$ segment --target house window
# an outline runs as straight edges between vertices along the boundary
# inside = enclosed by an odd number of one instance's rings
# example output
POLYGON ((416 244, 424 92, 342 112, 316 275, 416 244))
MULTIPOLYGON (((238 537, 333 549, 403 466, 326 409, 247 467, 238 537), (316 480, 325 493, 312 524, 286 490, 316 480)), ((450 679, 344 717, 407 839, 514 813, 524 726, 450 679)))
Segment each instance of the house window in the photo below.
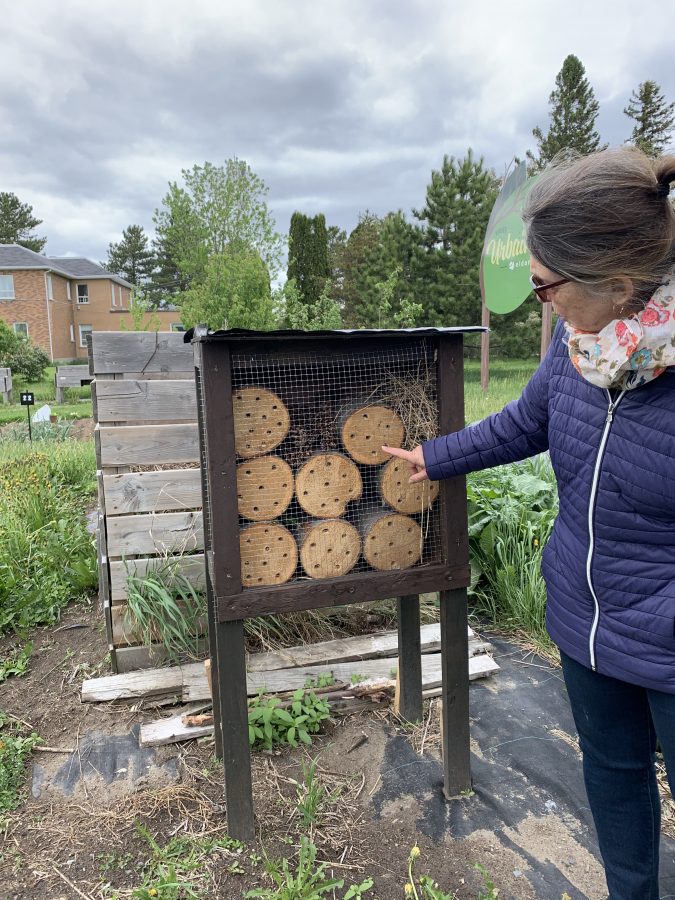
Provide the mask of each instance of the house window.
POLYGON ((77 284, 77 304, 85 304, 89 303, 88 286, 87 284, 77 284))
POLYGON ((0 300, 12 300, 15 298, 13 277, 10 273, 5 275, 0 275, 0 300))
POLYGON ((47 276, 47 295, 49 300, 54 300, 53 292, 53 288, 52 277, 49 273, 47 276))
POLYGON ((74 343, 75 341, 74 331, 74 327, 73 324, 70 324, 70 341, 74 343))
POLYGON ((86 338, 87 334, 92 332, 92 325, 85 325, 81 324, 78 326, 79 330, 79 344, 81 348, 87 348, 87 342, 86 338))
POLYGON ((115 284, 113 283, 111 285, 112 301, 112 305, 114 308, 117 304, 116 301, 115 288, 115 284))
POLYGON ((170 330, 173 332, 185 332, 185 327, 180 323, 171 323, 170 326, 170 330))
POLYGON ((14 332, 19 335, 24 335, 22 336, 28 337, 28 323, 24 322, 14 322, 13 325, 14 332))
POLYGON ((68 301, 71 301, 71 286, 70 281, 66 282, 67 290, 67 297, 68 301))

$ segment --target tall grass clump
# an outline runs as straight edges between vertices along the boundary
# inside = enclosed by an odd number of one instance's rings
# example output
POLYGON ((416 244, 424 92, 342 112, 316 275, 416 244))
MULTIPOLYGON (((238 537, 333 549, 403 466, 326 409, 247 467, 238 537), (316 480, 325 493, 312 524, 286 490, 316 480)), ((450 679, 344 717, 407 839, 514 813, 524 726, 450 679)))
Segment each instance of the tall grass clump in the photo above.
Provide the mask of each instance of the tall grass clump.
POLYGON ((469 475, 467 487, 469 506, 469 532, 474 584, 472 598, 476 609, 499 628, 524 631, 540 647, 548 651, 552 646, 545 627, 546 587, 540 571, 541 557, 557 513, 558 501, 554 475, 547 457, 542 456, 521 463, 487 470, 469 475))
POLYGON ((97 584, 95 548, 92 535, 86 531, 85 510, 95 494, 95 457, 92 443, 69 441, 49 445, 41 444, 38 452, 27 444, 3 441, 0 445, 0 634, 10 631, 21 633, 34 626, 52 623, 57 620, 61 609, 71 600, 83 599, 97 584))

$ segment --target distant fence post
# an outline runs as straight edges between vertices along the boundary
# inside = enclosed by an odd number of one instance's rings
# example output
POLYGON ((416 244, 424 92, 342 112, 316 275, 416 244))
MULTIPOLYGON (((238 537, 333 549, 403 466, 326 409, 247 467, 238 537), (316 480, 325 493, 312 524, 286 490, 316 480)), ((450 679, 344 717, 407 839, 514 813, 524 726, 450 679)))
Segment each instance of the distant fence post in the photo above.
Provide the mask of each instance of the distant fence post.
POLYGON ((0 368, 0 394, 2 394, 3 402, 5 404, 11 404, 12 400, 12 377, 10 368, 0 368))

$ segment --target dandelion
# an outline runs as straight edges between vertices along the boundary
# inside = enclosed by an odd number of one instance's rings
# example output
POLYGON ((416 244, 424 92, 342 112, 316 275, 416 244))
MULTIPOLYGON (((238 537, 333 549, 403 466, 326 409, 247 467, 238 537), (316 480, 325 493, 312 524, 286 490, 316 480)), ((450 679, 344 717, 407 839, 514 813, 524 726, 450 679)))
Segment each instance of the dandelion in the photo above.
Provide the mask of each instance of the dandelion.
POLYGON ((535 538, 533 542, 535 548, 539 546, 539 540, 535 538))
POLYGON ((411 858, 414 859, 418 858, 420 854, 420 850, 418 846, 416 845, 411 849, 410 854, 411 858))
POLYGON ((408 897, 412 897, 414 889, 412 884, 410 883, 406 883, 404 888, 405 896, 408 897))

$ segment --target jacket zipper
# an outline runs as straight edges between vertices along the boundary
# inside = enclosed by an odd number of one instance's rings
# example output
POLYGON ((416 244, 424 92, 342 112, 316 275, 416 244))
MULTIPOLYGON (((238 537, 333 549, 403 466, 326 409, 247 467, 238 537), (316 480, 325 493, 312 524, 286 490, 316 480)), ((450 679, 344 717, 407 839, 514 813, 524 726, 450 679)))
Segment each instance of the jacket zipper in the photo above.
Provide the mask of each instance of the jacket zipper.
POLYGON ((595 611, 589 639, 591 670, 596 671, 595 644, 595 639, 599 621, 600 609, 599 602, 593 585, 591 571, 595 546, 594 535, 594 519, 595 505, 600 472, 607 442, 613 419, 613 414, 626 392, 624 389, 614 401, 609 390, 607 390, 609 403, 603 431, 595 464, 589 500, 588 520, 589 544, 586 567, 587 582, 594 602, 595 611))

